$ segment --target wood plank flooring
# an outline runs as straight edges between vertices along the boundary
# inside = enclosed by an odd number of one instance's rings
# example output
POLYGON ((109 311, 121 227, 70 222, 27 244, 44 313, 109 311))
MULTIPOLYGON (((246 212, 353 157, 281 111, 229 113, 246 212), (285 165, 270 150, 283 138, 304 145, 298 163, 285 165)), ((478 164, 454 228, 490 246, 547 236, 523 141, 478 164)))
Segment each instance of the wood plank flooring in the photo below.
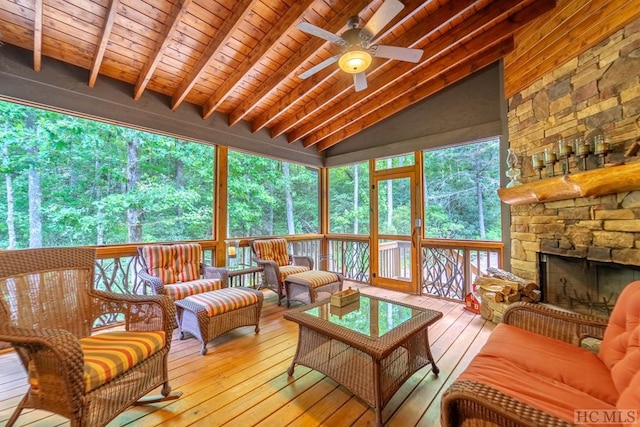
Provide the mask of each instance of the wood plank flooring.
MULTIPOLYGON (((288 377, 286 371, 295 352, 297 341, 297 324, 284 320, 282 315, 286 308, 277 306, 275 294, 266 290, 259 335, 254 334, 253 327, 245 327, 232 331, 210 343, 207 356, 200 356, 200 344, 194 339, 179 340, 174 336, 169 363, 172 389, 184 392, 182 397, 175 401, 145 406, 134 406, 117 417, 108 426, 254 426, 374 426, 375 418, 373 410, 333 380, 305 367, 297 366, 293 377, 288 377)), ((421 296, 409 295, 362 285, 361 292, 418 305, 443 312, 444 316, 429 329, 431 348, 441 373, 436 379, 428 365, 413 375, 398 391, 384 409, 383 418, 387 426, 439 426, 440 395, 462 371, 485 342, 494 325, 467 311, 458 303, 421 296)), ((0 425, 4 425, 26 390, 26 378, 15 353, 0 354, 0 425)), ((18 421, 19 426, 53 426, 70 424, 66 419, 43 411, 24 411, 18 421)))

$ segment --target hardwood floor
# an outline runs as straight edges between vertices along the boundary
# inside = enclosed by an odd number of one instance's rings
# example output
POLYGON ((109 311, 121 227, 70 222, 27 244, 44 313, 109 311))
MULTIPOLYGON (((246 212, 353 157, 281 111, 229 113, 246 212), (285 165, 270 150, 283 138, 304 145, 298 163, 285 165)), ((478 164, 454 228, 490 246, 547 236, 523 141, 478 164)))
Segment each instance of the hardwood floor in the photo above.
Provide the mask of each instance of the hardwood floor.
MULTIPOLYGON (((207 356, 200 356, 200 344, 194 339, 179 340, 174 336, 169 363, 172 389, 184 392, 177 401, 145 406, 134 406, 117 417, 108 426, 155 426, 160 425, 183 426, 353 426, 374 425, 375 418, 373 410, 334 381, 317 372, 298 365, 292 378, 285 373, 295 352, 297 341, 297 324, 284 320, 282 314, 287 308, 277 306, 274 292, 266 291, 259 334, 255 335, 251 326, 232 331, 210 343, 207 356)), ((431 348, 441 373, 436 379, 429 366, 422 368, 401 387, 384 409, 383 417, 387 426, 439 426, 440 395, 468 364, 487 339, 494 325, 466 310, 458 303, 421 296, 410 295, 364 286, 361 292, 407 302, 443 312, 444 316, 429 329, 431 348)), ((15 354, 11 352, 0 355, 0 425, 4 425, 26 389, 26 377, 15 354)), ((69 425, 66 419, 43 411, 24 411, 16 425, 41 426, 69 425)))

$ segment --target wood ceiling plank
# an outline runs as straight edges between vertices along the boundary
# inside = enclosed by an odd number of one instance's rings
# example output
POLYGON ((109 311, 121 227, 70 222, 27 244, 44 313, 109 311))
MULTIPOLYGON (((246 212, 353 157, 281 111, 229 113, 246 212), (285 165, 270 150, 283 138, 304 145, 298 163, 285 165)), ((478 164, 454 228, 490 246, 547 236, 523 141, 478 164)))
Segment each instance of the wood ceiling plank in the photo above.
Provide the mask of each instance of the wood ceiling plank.
POLYGON ((231 74, 222 87, 218 88, 205 104, 203 107, 203 118, 208 118, 223 103, 230 93, 234 91, 247 74, 260 62, 271 49, 273 45, 279 41, 285 34, 293 29, 306 9, 315 1, 313 0, 306 0, 301 2, 296 2, 277 22, 261 41, 258 48, 252 50, 240 66, 231 74))
MULTIPOLYGON (((339 143, 361 131, 420 101, 453 84, 463 79, 469 75, 497 61, 513 49, 513 39, 510 35, 507 39, 493 46, 483 48, 464 58, 462 62, 448 69, 446 74, 441 74, 422 83, 418 87, 407 84, 402 85, 406 91, 400 96, 385 100, 383 105, 369 112, 338 132, 328 137, 317 144, 318 151, 323 151, 339 143)), ((411 81, 411 85, 416 83, 411 81)))
POLYGON ((35 0, 34 2, 33 41, 33 62, 34 70, 37 72, 41 70, 42 46, 43 26, 42 28, 43 20, 43 0, 35 0))
MULTIPOLYGON (((367 109, 374 108, 380 102, 380 98, 388 98, 396 81, 417 74, 433 77, 437 74, 442 72, 442 68, 452 66, 461 60, 463 56, 469 56, 474 52, 480 50, 485 46, 493 45, 496 41, 512 35, 517 29, 555 6, 555 0, 536 0, 535 2, 485 31, 478 32, 474 27, 480 25, 480 29, 492 22, 495 14, 487 12, 484 19, 478 20, 474 25, 466 26, 464 32, 450 31, 449 35, 466 41, 450 45, 457 46, 453 51, 460 57, 454 56, 450 48, 437 48, 443 53, 435 60, 429 59, 409 69, 414 64, 404 64, 393 73, 382 74, 372 81, 370 86, 375 89, 365 94, 359 92, 351 104, 350 97, 333 107, 343 112, 338 118, 330 112, 324 116, 331 116, 330 121, 325 117, 320 118, 314 125, 322 121, 321 126, 304 140, 303 144, 308 147, 326 138, 330 135, 347 126, 367 109), (385 89, 386 97, 379 97, 380 92, 385 89), (362 102, 368 99, 366 103, 362 102)), ((490 8, 502 7, 498 3, 491 3, 490 8)))
MULTIPOLYGON (((270 76, 260 89, 250 97, 244 100, 229 116, 229 124, 232 126, 239 122, 244 116, 273 91, 279 85, 282 80, 295 77, 293 75, 306 60, 310 56, 323 45, 325 41, 316 37, 311 37, 307 43, 290 57, 287 65, 277 72, 270 76)), ((369 3, 367 0, 351 1, 340 13, 330 20, 323 28, 331 32, 335 33, 344 28, 348 17, 355 15, 369 3)))
POLYGON ((237 28, 243 21, 246 14, 251 13, 251 9, 257 0, 242 0, 237 3, 232 13, 216 33, 210 42, 195 66, 191 69, 174 94, 172 98, 172 102, 171 109, 175 111, 184 99, 189 91, 194 85, 199 77, 208 66, 215 58, 237 28))
MULTIPOLYGON (((287 94, 287 96, 280 98, 276 103, 257 119, 252 122, 252 131, 256 132, 264 127, 277 118, 288 109, 292 107, 302 100, 306 94, 312 91, 317 87, 321 85, 338 72, 337 68, 327 73, 319 73, 304 80, 292 91, 287 94)), ((413 0, 405 2, 405 7, 397 17, 391 22, 398 21, 388 29, 381 31, 378 36, 378 39, 388 42, 386 39, 394 30, 398 28, 418 11, 429 3, 422 0, 413 0)), ((271 136, 274 138, 287 131, 291 126, 284 125, 276 130, 272 129, 271 136)), ((473 0, 458 0, 457 3, 471 3, 473 0)), ((330 54, 318 61, 319 62, 328 58, 330 54)))
POLYGON ((118 12, 119 0, 111 0, 107 13, 103 29, 101 34, 90 70, 88 83, 89 87, 94 87, 107 46, 112 29, 118 12))
POLYGON ((191 4, 193 0, 177 0, 174 4, 170 12, 167 20, 152 53, 150 54, 148 59, 139 75, 135 85, 133 99, 139 100, 147 86, 152 76, 165 53, 169 45, 171 36, 176 32, 179 24, 186 13, 187 9, 191 4))

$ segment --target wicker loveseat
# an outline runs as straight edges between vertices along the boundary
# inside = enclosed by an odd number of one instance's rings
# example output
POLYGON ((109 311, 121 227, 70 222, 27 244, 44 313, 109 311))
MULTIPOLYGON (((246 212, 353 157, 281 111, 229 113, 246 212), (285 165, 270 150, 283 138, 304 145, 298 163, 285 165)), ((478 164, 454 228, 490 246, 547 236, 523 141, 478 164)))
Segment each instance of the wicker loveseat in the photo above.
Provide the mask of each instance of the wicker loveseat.
POLYGON ((227 278, 225 269, 205 265, 202 261, 203 257, 201 245, 197 243, 180 243, 176 244, 158 244, 141 246, 137 248, 140 267, 138 271, 138 276, 142 281, 146 282, 153 292, 158 295, 169 295, 174 301, 179 300, 191 295, 212 291, 226 287, 227 278))
POLYGON ((154 295, 149 296, 116 294, 93 289, 96 250, 85 248, 47 248, 10 251, 0 251, 0 341, 11 343, 28 374, 29 386, 25 395, 8 421, 7 426, 14 424, 22 411, 29 408, 50 411, 69 418, 72 426, 103 426, 133 403, 148 403, 177 398, 179 394, 171 394, 168 379, 167 360, 175 323, 175 306, 169 297, 154 295), (110 331, 92 334, 95 320, 105 315, 123 320, 124 330, 110 331), (140 398, 160 385, 162 396, 140 398))
POLYGON ((638 425, 640 413, 640 280, 628 285, 620 295, 608 323, 601 318, 560 311, 546 306, 527 303, 515 303, 505 312, 503 324, 497 325, 485 345, 462 374, 443 395, 441 405, 442 425, 447 426, 564 426, 577 424, 602 425, 617 419, 617 425, 638 425), (587 336, 602 339, 600 351, 596 354, 577 345, 587 336))
POLYGON ((292 274, 305 272, 313 269, 313 258, 306 256, 298 256, 290 255, 288 251, 288 244, 285 238, 271 238, 269 239, 255 239, 249 241, 252 252, 253 260, 260 266, 264 268, 264 286, 272 290, 278 294, 278 305, 281 305, 281 301, 285 294, 284 280, 288 276, 292 274))

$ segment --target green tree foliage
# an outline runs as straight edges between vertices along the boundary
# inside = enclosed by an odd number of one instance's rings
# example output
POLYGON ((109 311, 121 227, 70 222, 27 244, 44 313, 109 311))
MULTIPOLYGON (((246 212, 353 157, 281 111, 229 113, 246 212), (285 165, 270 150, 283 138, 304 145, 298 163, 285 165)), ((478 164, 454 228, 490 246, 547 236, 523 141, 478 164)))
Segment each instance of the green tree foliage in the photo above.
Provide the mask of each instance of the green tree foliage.
POLYGON ((425 229, 427 237, 438 238, 480 240, 501 240, 501 222, 500 202, 495 191, 500 187, 499 170, 499 140, 492 140, 483 142, 424 152, 425 199, 425 229))
POLYGON ((357 164, 333 168, 329 172, 329 229, 331 233, 356 234, 369 234, 370 227, 369 218, 370 209, 369 200, 370 196, 369 183, 369 166, 367 162, 357 164), (355 202, 357 193, 357 206, 355 202))
POLYGON ((293 163, 289 164, 290 173, 289 178, 285 178, 282 161, 229 150, 228 166, 229 170, 228 187, 228 236, 233 237, 276 235, 288 235, 287 216, 292 215, 295 234, 317 233, 319 229, 318 170, 293 163), (285 191, 291 190, 292 203, 292 211, 287 211, 285 191))
MULTIPOLYGON (((16 248, 27 247, 29 243, 29 225, 27 172, 30 166, 39 171, 42 190, 41 210, 43 229, 43 246, 67 246, 127 243, 126 211, 133 206, 142 210, 142 239, 146 241, 162 241, 211 238, 213 195, 213 172, 214 147, 181 141, 168 137, 4 102, 0 102, 0 142, 4 153, 1 172, 4 177, 11 175, 12 189, 15 200, 13 213, 16 232, 16 248), (127 192, 126 172, 127 156, 126 142, 132 138, 140 138, 141 181, 127 192), (35 115, 37 135, 26 124, 28 114, 35 115), (36 145, 37 151, 27 149, 36 145)), ((0 216, 8 219, 7 204, 8 189, 4 185, 0 192, 0 216)), ((7 220, 0 223, 0 247, 9 247, 7 220)))

